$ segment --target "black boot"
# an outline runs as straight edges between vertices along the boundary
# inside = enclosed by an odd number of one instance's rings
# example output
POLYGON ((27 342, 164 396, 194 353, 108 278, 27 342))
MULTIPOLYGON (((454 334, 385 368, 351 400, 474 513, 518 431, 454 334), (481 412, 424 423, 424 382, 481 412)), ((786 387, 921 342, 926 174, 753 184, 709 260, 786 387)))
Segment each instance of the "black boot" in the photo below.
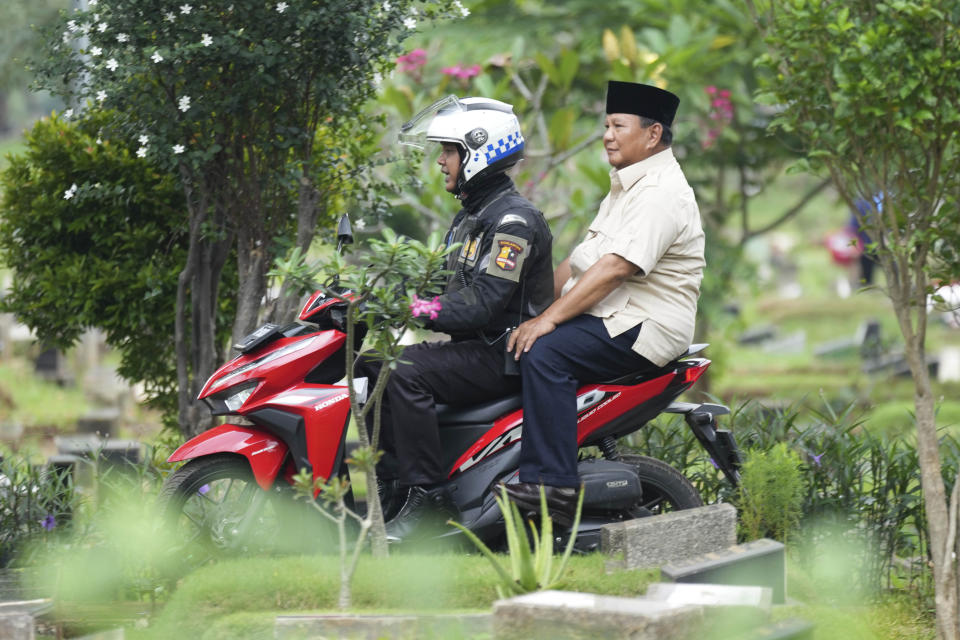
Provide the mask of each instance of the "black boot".
POLYGON ((392 542, 425 537, 441 533, 447 529, 446 520, 458 517, 458 510, 445 487, 427 488, 415 485, 409 488, 407 498, 397 515, 386 524, 387 539, 392 542))
POLYGON ((409 489, 408 487, 400 487, 398 479, 389 479, 385 480, 378 477, 377 482, 377 490, 380 501, 384 519, 387 522, 396 516, 406 500, 409 489))
POLYGON ((567 527, 571 526, 575 516, 578 496, 577 489, 569 487, 558 487, 519 482, 514 484, 502 484, 498 486, 505 488, 508 498, 515 503, 522 512, 532 512, 540 516, 541 510, 540 493, 542 485, 548 511, 550 517, 559 524, 567 527))

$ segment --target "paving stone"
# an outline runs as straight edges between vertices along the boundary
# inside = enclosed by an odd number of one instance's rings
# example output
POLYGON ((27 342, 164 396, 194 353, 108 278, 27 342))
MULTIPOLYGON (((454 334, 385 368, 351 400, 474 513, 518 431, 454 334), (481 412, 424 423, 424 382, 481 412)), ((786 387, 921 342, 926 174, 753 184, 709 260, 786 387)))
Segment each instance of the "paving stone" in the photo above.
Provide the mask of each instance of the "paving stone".
POLYGON ((0 638, 7 640, 35 640, 34 620, 33 616, 25 613, 0 613, 0 638))
POLYGON ((677 606, 652 600, 560 591, 542 591, 497 601, 494 605, 493 619, 494 637, 499 640, 528 639, 572 640, 606 638, 629 638, 633 640, 686 640, 703 622, 704 608, 696 605, 677 606))
POLYGON ((711 552, 724 550, 736 543, 736 509, 730 504, 723 503, 605 525, 601 531, 601 550, 609 556, 607 567, 608 571, 616 570, 657 568, 665 564, 679 562, 711 552))
POLYGON ((772 591, 769 587, 682 583, 654 583, 649 585, 646 594, 647 599, 656 600, 676 605, 696 604, 706 607, 753 607, 766 614, 770 613, 772 602, 772 591))
POLYGON ((418 640, 422 638, 456 638, 489 637, 491 627, 490 614, 439 615, 368 615, 320 614, 316 615, 292 615, 278 616, 275 621, 274 640, 325 640, 334 638, 356 640, 378 640, 382 638, 390 638, 396 640, 418 640))
POLYGON ((784 544, 768 539, 760 539, 752 542, 732 546, 725 550, 709 553, 680 562, 672 563, 661 567, 661 578, 667 581, 687 583, 701 583, 752 586, 766 586, 772 590, 772 604, 784 604, 786 599, 786 582, 784 544))

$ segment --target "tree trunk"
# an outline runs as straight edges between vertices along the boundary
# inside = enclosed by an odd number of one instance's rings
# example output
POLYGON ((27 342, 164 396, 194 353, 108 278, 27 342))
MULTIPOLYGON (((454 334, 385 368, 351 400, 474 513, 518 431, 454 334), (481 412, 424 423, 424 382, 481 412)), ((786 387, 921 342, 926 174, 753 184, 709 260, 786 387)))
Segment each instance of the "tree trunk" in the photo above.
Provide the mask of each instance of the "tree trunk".
MULTIPOLYGON (((205 235, 203 229, 209 220, 205 198, 194 201, 192 187, 186 186, 189 213, 189 246, 186 262, 178 277, 175 322, 175 350, 177 361, 178 399, 178 420, 182 434, 189 439, 213 426, 213 418, 206 407, 196 399, 202 386, 220 363, 221 354, 217 347, 216 326, 217 299, 221 274, 233 240, 229 235, 218 240, 213 238, 213 234, 205 235)), ((221 217, 215 215, 212 223, 215 228, 220 228, 221 217)), ((190 185, 189 177, 184 171, 183 175, 185 184, 190 185)))
MULTIPOLYGON (((957 560, 954 554, 956 543, 955 539, 951 539, 950 531, 956 527, 956 523, 951 524, 945 487, 942 476, 938 437, 936 432, 934 402, 924 348, 912 327, 903 325, 909 322, 908 311, 897 305, 897 313, 906 342, 905 354, 914 379, 918 458, 929 532, 934 577, 937 636, 939 640, 960 640, 960 611, 958 607, 958 591, 957 560)), ((925 313, 924 309, 916 313, 925 313)))
POLYGON ((238 269, 237 312, 233 325, 231 345, 237 343, 254 330, 257 326, 266 291, 266 273, 267 269, 266 242, 250 233, 240 229, 238 233, 238 249, 237 253, 238 269))

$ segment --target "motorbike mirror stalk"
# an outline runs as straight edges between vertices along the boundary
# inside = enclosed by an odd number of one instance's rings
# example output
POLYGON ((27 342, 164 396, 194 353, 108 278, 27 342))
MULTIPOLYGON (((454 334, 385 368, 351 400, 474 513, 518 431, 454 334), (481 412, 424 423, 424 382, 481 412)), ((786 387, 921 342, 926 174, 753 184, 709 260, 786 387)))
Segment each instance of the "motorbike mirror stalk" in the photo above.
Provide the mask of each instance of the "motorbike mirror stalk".
POLYGON ((354 243, 351 224, 348 216, 345 212, 339 220, 337 230, 337 254, 341 253, 344 245, 354 243))

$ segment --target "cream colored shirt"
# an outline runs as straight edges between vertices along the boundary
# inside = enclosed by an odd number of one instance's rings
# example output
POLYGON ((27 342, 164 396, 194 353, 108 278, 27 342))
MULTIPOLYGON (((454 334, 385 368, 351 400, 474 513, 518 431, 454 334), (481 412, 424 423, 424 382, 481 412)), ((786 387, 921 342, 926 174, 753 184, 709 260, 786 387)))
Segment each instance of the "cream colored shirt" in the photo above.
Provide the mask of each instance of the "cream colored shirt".
POLYGON ((586 312, 590 315, 602 318, 610 336, 614 337, 642 323, 639 335, 632 349, 660 367, 686 352, 693 338, 697 302, 704 265, 704 235, 694 194, 671 150, 667 149, 621 170, 611 169, 611 190, 601 204, 598 215, 590 225, 586 237, 573 251, 570 258, 571 278, 564 284, 563 293, 569 291, 583 274, 604 255, 613 253, 636 265, 641 270, 586 312))

